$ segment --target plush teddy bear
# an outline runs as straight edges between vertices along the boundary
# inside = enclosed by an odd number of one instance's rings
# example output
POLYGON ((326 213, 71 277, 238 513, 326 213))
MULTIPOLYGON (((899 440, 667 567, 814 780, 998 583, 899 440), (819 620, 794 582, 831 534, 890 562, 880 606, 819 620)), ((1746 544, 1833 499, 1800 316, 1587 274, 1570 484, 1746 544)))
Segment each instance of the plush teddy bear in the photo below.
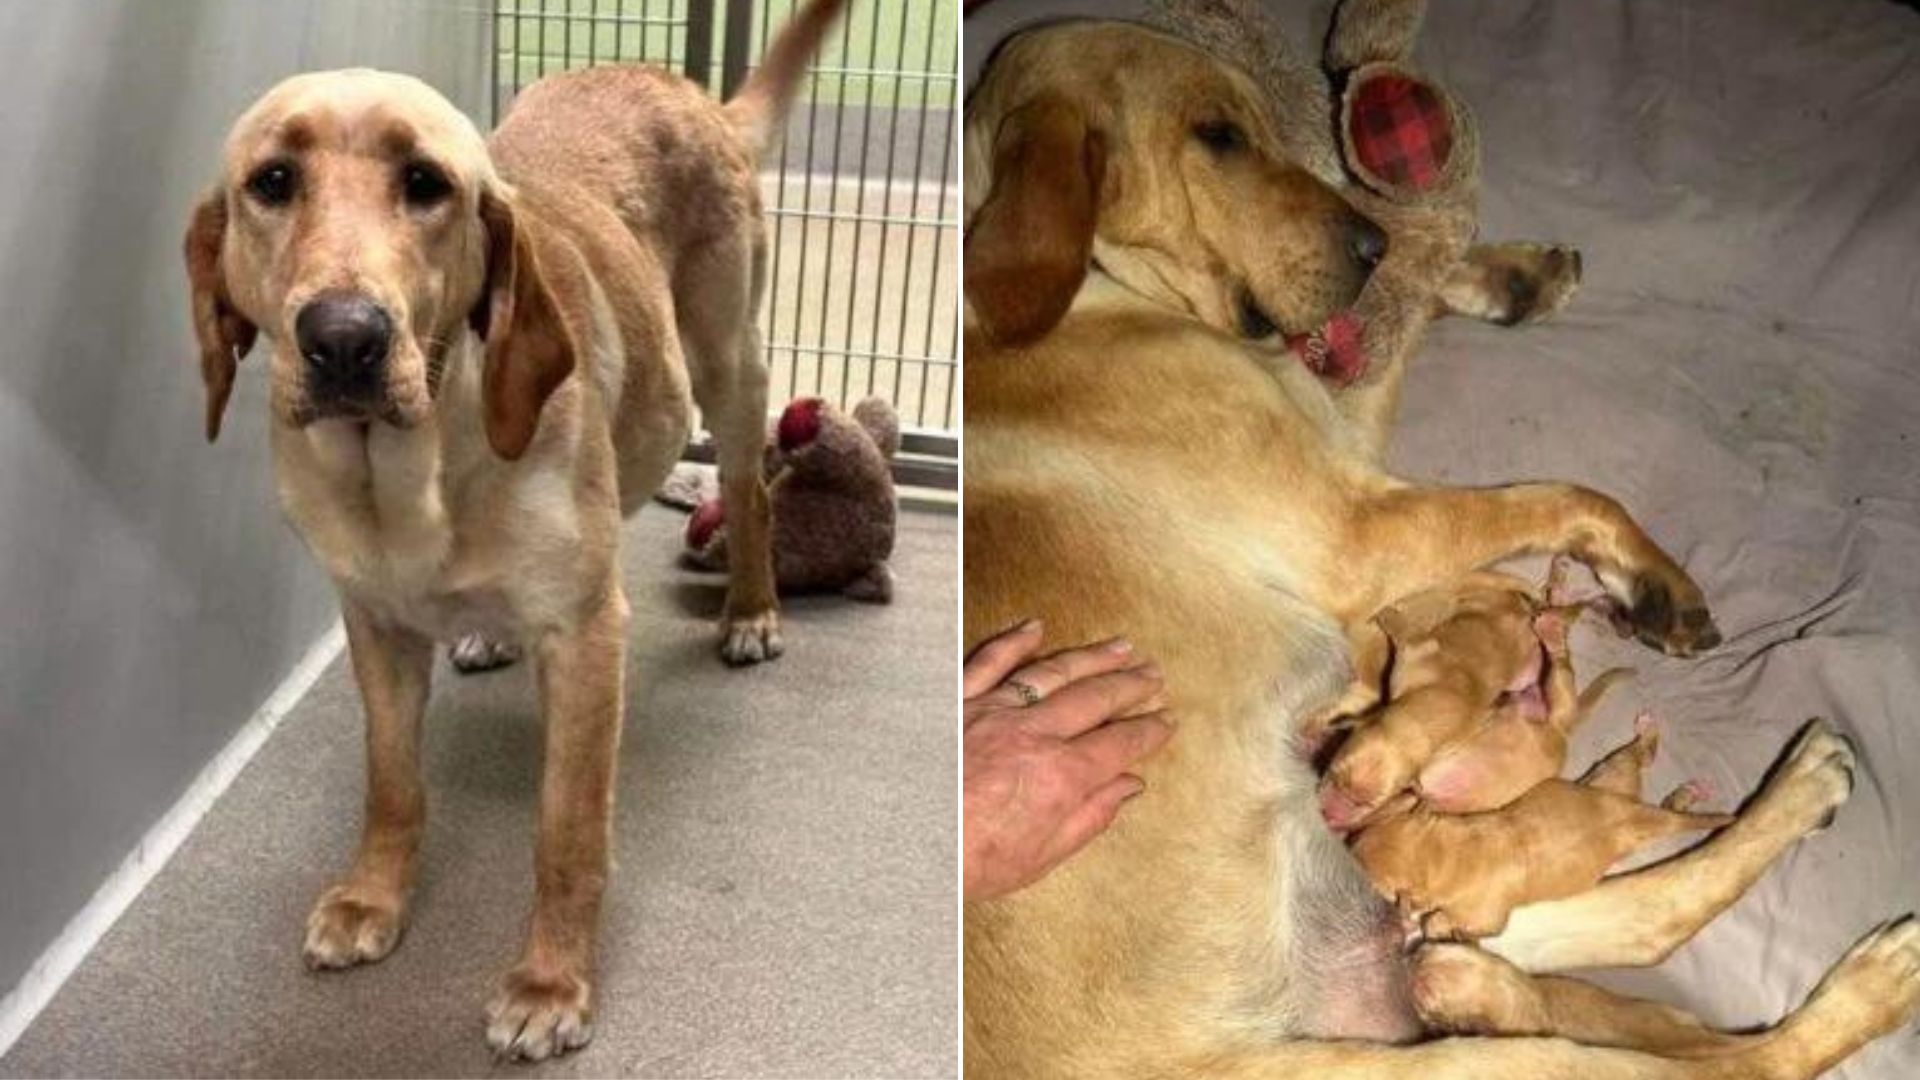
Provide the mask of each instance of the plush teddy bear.
POLYGON ((1344 0, 1338 5, 1318 68, 1293 52, 1258 0, 1156 0, 1147 22, 1242 68, 1266 90, 1284 152, 1386 231, 1386 251, 1354 304, 1311 333, 1290 336, 1284 344, 1333 388, 1340 408, 1380 439, 1396 407, 1404 360, 1418 347, 1433 316, 1451 311, 1507 325, 1544 318, 1565 304, 1577 285, 1581 269, 1577 251, 1557 245, 1526 243, 1476 245, 1480 160, 1477 126, 1465 105, 1410 66, 1413 43, 1424 15, 1425 0, 1344 0))
MULTIPOLYGON (((772 544, 776 584, 782 593, 836 591, 865 602, 886 603, 892 599, 893 577, 888 562, 895 542, 896 500, 889 461, 901 440, 897 415, 890 404, 878 396, 860 402, 849 417, 820 398, 808 397, 790 403, 773 427, 765 460, 773 522, 772 544)), ((695 506, 686 531, 687 561, 707 570, 726 568, 725 507, 718 497, 703 499, 695 506)))

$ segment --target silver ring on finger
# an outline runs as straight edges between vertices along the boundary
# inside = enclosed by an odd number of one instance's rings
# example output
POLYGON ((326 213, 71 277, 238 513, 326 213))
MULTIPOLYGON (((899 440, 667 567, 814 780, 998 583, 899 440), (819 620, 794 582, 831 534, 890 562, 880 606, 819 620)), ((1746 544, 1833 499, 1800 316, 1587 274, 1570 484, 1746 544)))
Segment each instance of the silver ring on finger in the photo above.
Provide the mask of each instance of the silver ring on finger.
POLYGON ((1038 689, 1029 683, 1018 679, 1008 679, 1005 684, 1012 688, 1020 698, 1022 707, 1034 706, 1043 700, 1043 696, 1038 689))

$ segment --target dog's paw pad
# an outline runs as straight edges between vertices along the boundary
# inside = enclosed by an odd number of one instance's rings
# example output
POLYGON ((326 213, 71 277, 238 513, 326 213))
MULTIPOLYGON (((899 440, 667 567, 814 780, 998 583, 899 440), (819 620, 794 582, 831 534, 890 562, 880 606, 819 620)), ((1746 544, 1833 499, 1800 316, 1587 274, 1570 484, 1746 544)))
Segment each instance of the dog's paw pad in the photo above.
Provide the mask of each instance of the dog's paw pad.
POLYGON ((569 974, 538 975, 518 968, 503 979, 500 990, 487 1009, 487 1042, 497 1057, 508 1060, 542 1061, 585 1046, 592 1038, 591 989, 585 980, 569 974))
POLYGON ((308 917, 302 955, 307 966, 312 970, 337 969, 380 960, 390 953, 397 944, 404 927, 402 908, 398 900, 377 900, 343 886, 335 886, 322 895, 308 917))
POLYGON ((777 611, 767 611, 755 615, 728 618, 723 626, 722 657, 728 663, 739 667, 776 659, 784 652, 777 611))

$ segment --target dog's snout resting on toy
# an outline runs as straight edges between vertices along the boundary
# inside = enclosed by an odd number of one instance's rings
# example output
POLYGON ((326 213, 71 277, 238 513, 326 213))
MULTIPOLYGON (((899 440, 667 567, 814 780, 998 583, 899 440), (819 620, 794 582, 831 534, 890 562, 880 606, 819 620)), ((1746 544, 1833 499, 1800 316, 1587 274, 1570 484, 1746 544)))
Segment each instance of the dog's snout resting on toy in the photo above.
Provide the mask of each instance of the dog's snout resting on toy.
POLYGON ((674 74, 642 68, 601 68, 557 76, 527 88, 488 140, 439 94, 412 78, 360 69, 295 76, 267 92, 230 129, 217 186, 193 211, 184 246, 206 395, 206 436, 217 437, 242 357, 265 339, 275 476, 282 508, 336 585, 367 722, 368 782, 363 838, 349 871, 321 895, 307 922, 303 956, 316 969, 378 961, 395 947, 407 922, 425 810, 419 747, 435 643, 463 640, 455 661, 484 667, 527 651, 535 658, 545 730, 533 908, 523 950, 488 1009, 487 1041, 502 1055, 539 1059, 584 1045, 592 1033, 597 919, 606 880, 629 616, 617 566, 621 519, 645 503, 685 445, 696 402, 717 443, 734 549, 720 651, 733 664, 770 660, 782 651, 768 542, 767 498, 761 475, 767 379, 756 334, 766 244, 756 170, 806 67, 845 0, 812 0, 772 44, 762 65, 725 106, 674 74))

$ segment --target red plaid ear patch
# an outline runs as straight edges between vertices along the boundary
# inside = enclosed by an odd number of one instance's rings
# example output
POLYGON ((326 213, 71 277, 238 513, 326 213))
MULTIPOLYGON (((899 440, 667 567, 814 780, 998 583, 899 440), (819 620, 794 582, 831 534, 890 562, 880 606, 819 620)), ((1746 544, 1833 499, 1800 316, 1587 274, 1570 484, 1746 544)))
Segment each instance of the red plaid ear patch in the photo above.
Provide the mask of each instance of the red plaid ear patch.
POLYGON ((1351 92, 1348 135, 1354 159, 1363 168, 1391 186, 1423 190, 1436 183, 1445 168, 1454 142, 1450 113, 1441 99, 1428 85, 1397 74, 1383 74, 1369 79, 1351 92))

